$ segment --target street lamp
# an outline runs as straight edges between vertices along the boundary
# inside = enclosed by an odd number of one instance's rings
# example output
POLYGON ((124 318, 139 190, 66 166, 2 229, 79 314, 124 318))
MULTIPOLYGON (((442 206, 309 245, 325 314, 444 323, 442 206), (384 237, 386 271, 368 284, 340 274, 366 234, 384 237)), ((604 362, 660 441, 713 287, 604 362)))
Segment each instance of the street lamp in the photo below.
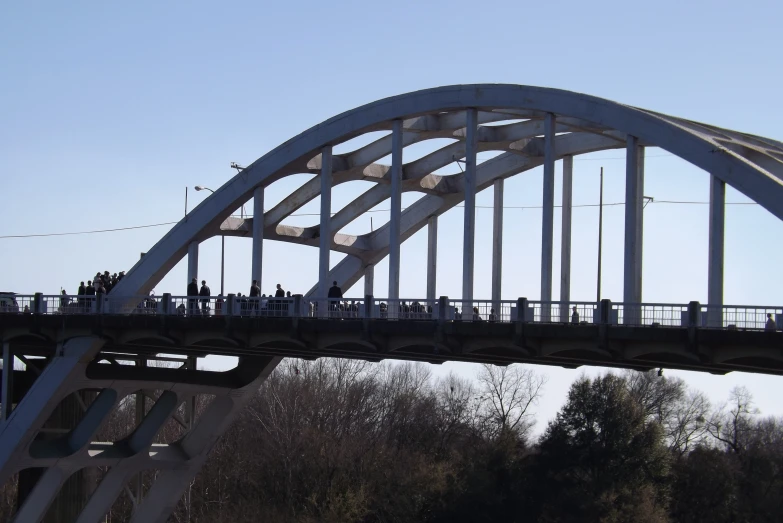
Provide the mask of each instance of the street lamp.
MULTIPOLYGON (((225 236, 221 233, 221 275, 220 290, 220 294, 225 296, 224 291, 224 272, 225 250, 225 236)), ((207 190, 214 194, 214 190, 203 186, 198 185, 193 188, 197 191, 207 190)))

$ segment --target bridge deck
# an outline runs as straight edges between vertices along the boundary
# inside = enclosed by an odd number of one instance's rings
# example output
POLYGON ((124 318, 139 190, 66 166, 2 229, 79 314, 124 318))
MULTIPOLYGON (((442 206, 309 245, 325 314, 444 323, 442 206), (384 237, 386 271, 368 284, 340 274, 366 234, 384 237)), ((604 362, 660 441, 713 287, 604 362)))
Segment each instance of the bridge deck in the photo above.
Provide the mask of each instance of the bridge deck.
POLYGON ((722 373, 740 371, 783 375, 783 331, 733 330, 672 326, 650 327, 596 324, 448 321, 420 319, 329 319, 282 317, 127 315, 18 315, 0 316, 0 334, 16 353, 45 356, 51 354, 57 341, 77 336, 98 335, 108 340, 101 352, 134 355, 170 354, 243 356, 248 355, 274 355, 303 358, 340 357, 371 360, 396 359, 441 363, 448 361, 491 363, 503 365, 516 362, 552 365, 574 368, 581 365, 591 365, 645 369, 661 367, 722 373))

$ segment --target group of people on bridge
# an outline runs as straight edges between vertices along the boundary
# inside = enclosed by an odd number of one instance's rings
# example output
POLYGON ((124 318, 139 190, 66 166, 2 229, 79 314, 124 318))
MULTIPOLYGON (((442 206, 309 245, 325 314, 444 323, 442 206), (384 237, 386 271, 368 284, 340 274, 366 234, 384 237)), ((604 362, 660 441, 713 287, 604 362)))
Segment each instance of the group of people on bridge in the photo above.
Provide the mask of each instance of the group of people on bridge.
POLYGON ((124 271, 112 274, 108 270, 103 273, 99 271, 92 280, 88 280, 85 286, 85 281, 81 281, 76 294, 76 301, 74 302, 71 295, 64 289, 61 290, 60 299, 60 312, 87 312, 96 298, 110 293, 113 288, 126 276, 124 271))
MULTIPOLYGON (((277 284, 274 295, 261 294, 260 287, 257 280, 253 280, 248 295, 236 294, 241 315, 287 315, 288 307, 283 305, 291 301, 292 295, 290 291, 285 291, 281 284, 277 284)), ((199 288, 197 278, 193 278, 187 287, 188 307, 186 308, 184 304, 180 304, 177 308, 178 315, 203 316, 209 316, 212 310, 212 305, 214 301, 214 315, 224 315, 225 303, 225 297, 221 294, 213 297, 210 289, 205 280, 201 280, 201 287, 199 288)))

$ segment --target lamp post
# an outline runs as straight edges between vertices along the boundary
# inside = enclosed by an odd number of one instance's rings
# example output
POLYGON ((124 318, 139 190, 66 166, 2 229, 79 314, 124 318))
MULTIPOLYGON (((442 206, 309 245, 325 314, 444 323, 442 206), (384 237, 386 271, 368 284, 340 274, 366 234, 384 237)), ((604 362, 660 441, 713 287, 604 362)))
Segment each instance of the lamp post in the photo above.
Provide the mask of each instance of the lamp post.
MULTIPOLYGON (((225 235, 221 234, 221 273, 220 290, 220 294, 225 296, 224 291, 224 272, 225 250, 225 235)), ((214 190, 203 186, 198 185, 193 188, 197 191, 207 190, 214 194, 214 190)))
POLYGON ((598 242, 598 251, 597 274, 597 302, 601 302, 601 289, 602 267, 602 234, 603 212, 603 185, 604 178, 603 171, 603 167, 601 167, 600 172, 599 206, 598 242))

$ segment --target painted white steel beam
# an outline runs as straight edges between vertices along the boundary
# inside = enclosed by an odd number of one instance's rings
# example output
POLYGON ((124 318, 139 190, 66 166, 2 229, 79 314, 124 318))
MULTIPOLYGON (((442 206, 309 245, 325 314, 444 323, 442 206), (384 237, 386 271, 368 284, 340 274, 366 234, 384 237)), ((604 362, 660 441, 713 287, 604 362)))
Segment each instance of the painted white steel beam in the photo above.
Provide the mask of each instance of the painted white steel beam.
POLYGON ((642 302, 643 222, 644 157, 643 148, 638 145, 638 139, 630 135, 627 140, 626 153, 625 226, 624 261, 624 282, 623 301, 627 304, 637 304, 642 302))
POLYGON ((723 305, 724 267, 724 242, 725 220, 725 201, 726 183, 712 175, 710 181, 708 257, 708 320, 711 326, 722 326, 722 311, 717 308, 723 305))
POLYGON ((364 296, 374 296, 374 265, 368 265, 365 267, 364 278, 364 296))
POLYGON ((561 276, 560 280, 561 322, 568 322, 569 316, 569 310, 567 305, 570 300, 571 274, 571 237, 572 217, 573 155, 565 155, 563 160, 562 214, 561 251, 561 276))
POLYGON ((464 200, 463 271, 462 300, 471 301, 473 297, 474 263, 475 211, 475 200, 477 188, 476 176, 477 158, 477 110, 470 108, 467 112, 466 148, 464 182, 464 200))
POLYGON ((392 164, 389 232, 390 236, 388 293, 389 300, 395 300, 399 298, 400 275, 400 246, 402 242, 400 232, 401 209, 402 155, 402 120, 394 120, 392 134, 392 164))
MULTIPOLYGON (((344 290, 348 289, 362 276, 362 259, 367 263, 377 263, 385 257, 388 252, 388 235, 387 224, 367 236, 370 241, 371 249, 360 256, 349 255, 330 272, 330 279, 337 280, 344 290)), ((477 169, 477 184, 480 189, 488 188, 496 179, 504 179, 542 165, 544 156, 525 156, 514 153, 506 153, 480 164, 477 169)), ((434 214, 442 214, 462 202, 463 192, 458 192, 438 196, 425 196, 403 212, 402 221, 403 236, 405 240, 426 225, 427 219, 434 214)), ((616 141, 599 135, 572 133, 556 137, 556 149, 559 159, 564 155, 574 155, 619 147, 616 141)), ((313 289, 307 296, 312 296, 313 289)))
POLYGON ((495 309, 498 310, 501 297, 502 275, 503 226, 504 183, 504 179, 498 179, 493 182, 493 239, 492 262, 491 289, 491 297, 495 309))
POLYGON ((254 191, 254 203, 253 205, 254 211, 252 223, 252 264, 251 275, 253 280, 257 280, 259 286, 262 287, 263 263, 264 220, 264 187, 257 187, 254 191))
POLYGON ((322 149, 321 184, 321 194, 319 244, 319 298, 325 298, 331 285, 328 280, 328 276, 330 268, 330 255, 332 244, 331 215, 331 193, 332 185, 331 181, 332 173, 332 150, 331 146, 327 146, 322 149))
POLYGON ((188 272, 187 283, 189 284, 194 278, 198 279, 198 265, 199 247, 199 243, 194 241, 188 245, 188 272))
MULTIPOLYGON (((542 210, 542 247, 541 270, 541 291, 540 300, 544 302, 550 302, 552 298, 552 278, 554 227, 554 189, 555 167, 555 114, 547 113, 545 120, 544 153, 544 161, 542 210)), ((548 321, 551 310, 549 307, 542 307, 542 321, 548 321)))
POLYGON ((427 268, 427 289, 426 294, 427 300, 436 300, 437 269, 438 228, 438 216, 434 215, 429 217, 427 221, 428 233, 427 268))

